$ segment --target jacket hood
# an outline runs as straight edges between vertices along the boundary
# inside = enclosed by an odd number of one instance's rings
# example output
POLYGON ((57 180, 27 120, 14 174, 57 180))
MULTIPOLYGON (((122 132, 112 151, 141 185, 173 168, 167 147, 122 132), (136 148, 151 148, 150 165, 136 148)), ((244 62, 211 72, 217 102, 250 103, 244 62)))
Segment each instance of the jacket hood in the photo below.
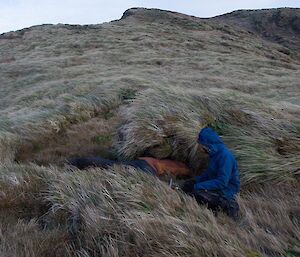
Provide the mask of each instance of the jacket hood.
POLYGON ((205 127, 207 128, 203 128, 199 133, 198 138, 198 143, 199 143, 207 147, 209 151, 209 155, 213 155, 219 151, 224 145, 223 141, 221 139, 217 133, 212 129, 209 127, 205 127))

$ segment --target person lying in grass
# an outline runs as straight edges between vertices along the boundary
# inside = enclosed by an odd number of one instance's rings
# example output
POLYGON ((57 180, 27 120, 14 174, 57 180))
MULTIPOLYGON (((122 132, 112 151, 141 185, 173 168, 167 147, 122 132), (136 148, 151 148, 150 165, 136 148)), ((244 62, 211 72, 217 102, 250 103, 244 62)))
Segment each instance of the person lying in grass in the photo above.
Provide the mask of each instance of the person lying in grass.
POLYGON ((236 160, 234 156, 225 145, 217 133, 212 128, 206 127, 199 132, 198 138, 198 142, 209 155, 209 162, 207 170, 199 176, 196 176, 191 179, 185 181, 181 187, 184 192, 192 196, 194 196, 198 203, 203 204, 207 204, 209 209, 211 209, 216 213, 221 209, 228 215, 233 218, 237 218, 239 206, 235 198, 240 189, 240 182, 239 173, 236 160))
POLYGON ((67 163, 75 166, 80 169, 84 169, 90 167, 99 167, 106 168, 115 165, 115 164, 131 166, 150 174, 156 176, 166 175, 166 174, 175 176, 176 177, 191 177, 191 171, 187 165, 181 162, 167 159, 161 160, 155 158, 149 157, 141 157, 135 160, 127 161, 118 161, 106 159, 98 156, 93 157, 83 157, 75 158, 77 157, 67 159, 67 163))
MULTIPOLYGON (((201 176, 196 176, 191 179, 185 181, 181 187, 182 191, 194 197, 199 204, 205 204, 216 213, 220 208, 231 217, 236 218, 238 214, 239 206, 235 199, 236 194, 239 192, 240 186, 239 172, 235 158, 231 152, 226 147, 216 132, 209 128, 205 128, 200 131, 198 138, 198 142, 204 149, 208 153, 210 158, 208 168, 201 176)), ((161 160, 150 157, 141 157, 135 160, 127 161, 118 161, 106 159, 98 156, 94 157, 89 157, 69 158, 66 162, 80 169, 84 169, 90 167, 98 167, 107 168, 116 164, 131 166, 155 176, 159 176, 167 174, 179 177, 191 177, 192 173, 188 166, 182 162, 171 160, 161 160)))

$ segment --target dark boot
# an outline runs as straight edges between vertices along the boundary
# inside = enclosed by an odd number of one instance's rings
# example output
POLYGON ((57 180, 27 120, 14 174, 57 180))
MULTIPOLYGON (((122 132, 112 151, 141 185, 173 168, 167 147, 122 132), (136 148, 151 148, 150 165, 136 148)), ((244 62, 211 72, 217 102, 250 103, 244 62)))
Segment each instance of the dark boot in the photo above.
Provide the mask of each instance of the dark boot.
POLYGON ((203 204, 207 205, 207 208, 213 211, 216 216, 217 214, 217 212, 221 209, 220 202, 220 197, 221 197, 219 193, 211 191, 200 190, 198 191, 193 191, 193 193, 192 193, 199 204, 203 204))
POLYGON ((236 200, 232 199, 233 200, 229 200, 229 204, 227 209, 226 211, 227 215, 233 219, 233 220, 237 220, 238 219, 239 207, 238 202, 237 204, 236 200))
POLYGON ((220 205, 222 210, 230 217, 234 220, 237 220, 239 211, 239 206, 236 200, 234 199, 227 199, 223 197, 220 200, 220 205))

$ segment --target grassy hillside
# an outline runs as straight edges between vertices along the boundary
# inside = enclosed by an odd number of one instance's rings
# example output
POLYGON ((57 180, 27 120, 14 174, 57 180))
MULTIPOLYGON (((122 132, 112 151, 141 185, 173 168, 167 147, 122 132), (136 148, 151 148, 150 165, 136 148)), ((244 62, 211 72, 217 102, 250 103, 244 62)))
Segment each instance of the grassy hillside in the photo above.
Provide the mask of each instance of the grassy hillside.
POLYGON ((297 256, 300 251, 300 198, 299 194, 300 158, 300 62, 299 9, 286 9, 255 11, 240 11, 210 19, 203 19, 160 10, 135 8, 126 11, 120 20, 98 25, 80 26, 62 25, 42 25, 0 35, 0 163, 1 202, 0 253, 4 256, 250 256, 297 256), (201 173, 207 163, 207 158, 195 142, 198 131, 208 125, 214 127, 237 157, 242 181, 242 189, 240 198, 241 214, 237 223, 222 215, 215 217, 204 207, 199 207, 195 200, 172 190, 164 182, 124 167, 115 167, 111 170, 91 169, 87 171, 74 170, 64 164, 65 157, 97 155, 115 159, 132 159, 143 155, 180 160, 190 165, 195 173, 201 173))

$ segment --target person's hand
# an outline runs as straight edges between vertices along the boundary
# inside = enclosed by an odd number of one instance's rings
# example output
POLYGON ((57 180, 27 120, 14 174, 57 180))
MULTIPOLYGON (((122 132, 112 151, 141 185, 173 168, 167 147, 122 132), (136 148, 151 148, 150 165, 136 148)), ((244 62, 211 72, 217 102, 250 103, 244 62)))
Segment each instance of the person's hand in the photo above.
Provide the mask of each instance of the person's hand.
POLYGON ((181 186, 181 190, 185 192, 186 193, 191 193, 194 189, 195 180, 193 177, 192 179, 186 180, 181 186))
POLYGON ((171 189, 175 190, 179 190, 180 188, 178 185, 174 184, 171 186, 171 189))

